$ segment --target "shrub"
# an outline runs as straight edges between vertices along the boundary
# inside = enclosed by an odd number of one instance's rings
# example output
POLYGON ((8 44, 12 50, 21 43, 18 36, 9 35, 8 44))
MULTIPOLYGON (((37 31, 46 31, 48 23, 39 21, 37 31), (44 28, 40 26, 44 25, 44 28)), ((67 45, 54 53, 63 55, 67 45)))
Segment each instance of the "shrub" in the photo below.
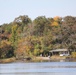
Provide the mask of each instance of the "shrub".
POLYGON ((76 58, 76 52, 72 52, 72 57, 75 58, 76 58))

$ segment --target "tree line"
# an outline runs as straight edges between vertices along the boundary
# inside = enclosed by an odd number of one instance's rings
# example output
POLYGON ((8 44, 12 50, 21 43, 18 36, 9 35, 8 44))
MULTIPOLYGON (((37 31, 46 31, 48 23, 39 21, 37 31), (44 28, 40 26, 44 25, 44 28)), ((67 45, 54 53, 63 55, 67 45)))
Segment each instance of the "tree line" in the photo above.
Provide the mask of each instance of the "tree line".
POLYGON ((47 18, 44 16, 40 16, 36 17, 32 22, 31 18, 28 17, 28 15, 22 15, 24 16, 20 16, 14 19, 14 21, 8 24, 4 24, 0 26, 0 58, 8 58, 14 56, 19 58, 20 57, 35 56, 39 56, 40 54, 44 54, 42 55, 47 56, 48 52, 53 49, 66 48, 71 50, 72 51, 76 51, 76 17, 70 16, 61 17, 57 16, 52 18, 47 18))

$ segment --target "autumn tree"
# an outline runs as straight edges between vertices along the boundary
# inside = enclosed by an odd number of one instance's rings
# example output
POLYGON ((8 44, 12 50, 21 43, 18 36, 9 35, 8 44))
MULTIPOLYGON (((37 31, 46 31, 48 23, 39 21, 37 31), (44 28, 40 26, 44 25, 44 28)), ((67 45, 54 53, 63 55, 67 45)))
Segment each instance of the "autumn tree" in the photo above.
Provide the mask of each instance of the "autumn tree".
POLYGON ((13 25, 12 27, 12 31, 11 35, 10 40, 14 48, 17 46, 17 42, 19 37, 18 36, 17 29, 17 25, 13 25))
POLYGON ((40 16, 38 17, 34 20, 34 23, 35 23, 35 27, 34 27, 35 31, 34 32, 36 35, 43 36, 44 32, 46 32, 47 29, 46 28, 47 27, 49 29, 49 20, 45 16, 40 16), (46 26, 46 27, 45 26, 46 26))
POLYGON ((0 51, 0 58, 9 58, 14 56, 14 52, 13 47, 10 42, 9 42, 5 40, 3 40, 2 42, 1 40, 0 51))
POLYGON ((16 18, 15 17, 14 23, 15 23, 20 26, 21 30, 23 31, 25 26, 29 23, 31 23, 32 22, 30 18, 26 15, 22 15, 24 16, 20 16, 16 18))
POLYGON ((24 38, 23 38, 18 41, 18 45, 16 51, 15 49, 15 54, 17 58, 24 58, 28 56, 30 56, 31 53, 30 53, 32 49, 33 48, 31 44, 31 40, 29 36, 28 36, 24 38))
POLYGON ((76 26, 76 18, 71 16, 67 16, 63 18, 62 30, 63 38, 62 39, 64 44, 68 47, 72 46, 76 41, 75 38, 76 32, 76 28, 75 30, 76 26))

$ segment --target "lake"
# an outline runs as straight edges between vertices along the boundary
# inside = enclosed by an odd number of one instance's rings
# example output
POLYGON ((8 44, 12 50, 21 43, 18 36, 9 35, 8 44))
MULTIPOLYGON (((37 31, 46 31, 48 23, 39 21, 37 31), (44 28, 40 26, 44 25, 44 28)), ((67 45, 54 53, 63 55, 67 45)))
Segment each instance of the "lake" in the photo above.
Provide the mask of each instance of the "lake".
POLYGON ((62 62, 32 62, 26 63, 22 62, 18 62, 5 64, 0 64, 0 75, 75 75, 76 73, 76 62, 64 62, 60 61, 62 62))

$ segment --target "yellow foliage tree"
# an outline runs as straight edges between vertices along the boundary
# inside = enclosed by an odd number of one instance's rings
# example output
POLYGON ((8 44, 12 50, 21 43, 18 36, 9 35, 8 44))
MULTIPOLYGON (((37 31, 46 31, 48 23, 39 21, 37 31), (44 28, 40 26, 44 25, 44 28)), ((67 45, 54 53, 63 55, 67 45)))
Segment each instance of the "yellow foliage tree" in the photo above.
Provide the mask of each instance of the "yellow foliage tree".
POLYGON ((61 17, 57 16, 53 18, 53 22, 52 22, 51 26, 59 26, 61 19, 61 17))
POLYGON ((58 26, 59 25, 58 22, 54 21, 52 24, 52 26, 58 26))
POLYGON ((62 19, 58 16, 56 16, 52 19, 54 19, 54 21, 59 21, 57 20, 62 19))

